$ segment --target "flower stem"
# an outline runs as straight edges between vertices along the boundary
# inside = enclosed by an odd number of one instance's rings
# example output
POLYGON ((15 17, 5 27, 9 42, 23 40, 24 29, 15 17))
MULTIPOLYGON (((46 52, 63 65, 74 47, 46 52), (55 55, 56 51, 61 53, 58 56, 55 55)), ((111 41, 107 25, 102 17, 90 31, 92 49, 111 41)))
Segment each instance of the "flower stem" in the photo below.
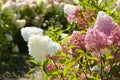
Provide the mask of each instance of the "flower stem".
MULTIPOLYGON (((85 72, 83 68, 80 69, 83 71, 83 72, 87 80, 88 80, 88 77, 85 72)), ((79 60, 78 63, 80 64, 79 60)))
POLYGON ((84 70, 82 69, 83 72, 87 80, 88 80, 88 78, 84 70))
MULTIPOLYGON (((59 70, 59 69, 52 57, 50 57, 54 64, 57 70, 59 70)), ((60 75, 62 79, 63 80, 64 80, 63 74, 58 71, 58 72, 60 75)))
POLYGON ((113 66, 115 62, 116 58, 115 60, 116 53, 119 51, 117 49, 114 54, 114 59, 113 57, 112 64, 110 66, 110 70, 108 74, 107 80, 111 79, 113 75, 112 73, 112 75, 110 74, 113 68, 113 66))
POLYGON ((103 80, 102 68, 103 64, 102 61, 102 54, 100 52, 100 58, 101 56, 100 63, 101 68, 100 72, 101 80, 103 80))
MULTIPOLYGON (((110 75, 111 72, 113 67, 113 65, 115 61, 115 57, 114 58, 112 62, 111 67, 110 67, 110 71, 109 70, 108 79, 111 79, 112 78, 112 75, 110 75), (110 75, 110 76, 109 75, 110 75)), ((116 54, 113 55, 115 56, 116 54)))

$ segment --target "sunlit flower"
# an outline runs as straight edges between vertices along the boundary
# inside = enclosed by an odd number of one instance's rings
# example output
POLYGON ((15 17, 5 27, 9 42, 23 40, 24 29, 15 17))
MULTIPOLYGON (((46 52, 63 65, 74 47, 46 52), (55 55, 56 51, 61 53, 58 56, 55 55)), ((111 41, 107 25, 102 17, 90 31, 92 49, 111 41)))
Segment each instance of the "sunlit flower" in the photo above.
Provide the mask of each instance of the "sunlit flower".
POLYGON ((117 27, 117 28, 113 30, 110 36, 110 38, 113 42, 113 46, 114 44, 119 50, 120 48, 120 27, 117 27))
POLYGON ((81 74, 80 76, 80 80, 85 80, 90 77, 90 74, 81 74))
POLYGON ((35 35, 31 35, 29 39, 28 44, 29 54, 34 58, 35 58, 36 61, 41 62, 39 61, 44 60, 47 54, 50 54, 51 56, 58 52, 62 50, 61 46, 59 44, 52 41, 51 38, 50 38, 47 36, 35 35))
POLYGON ((16 20, 16 21, 19 26, 19 28, 21 28, 25 26, 26 22, 26 20, 22 19, 24 20, 16 20))
POLYGON ((52 64, 48 64, 46 68, 47 68, 47 71, 51 71, 56 69, 54 65, 52 64))
POLYGON ((61 0, 64 2, 70 4, 74 4, 79 1, 77 0, 61 0))
POLYGON ((4 12, 6 12, 10 10, 19 11, 22 7, 22 3, 20 2, 15 2, 8 0, 10 1, 8 1, 2 6, 1 10, 4 12))
POLYGON ((54 1, 53 4, 55 10, 59 10, 60 6, 60 3, 56 1, 54 1))
POLYGON ((94 12, 93 14, 92 11, 88 10, 85 11, 85 17, 83 14, 82 7, 80 6, 75 6, 70 12, 68 16, 67 17, 67 21, 70 23, 74 23, 78 24, 81 28, 82 29, 83 29, 87 27, 89 22, 92 21, 92 17, 94 16, 94 12), (89 13, 88 14, 88 12, 89 12, 89 13), (88 15, 89 15, 89 16, 88 17, 88 15), (84 16, 84 17, 83 18, 83 16, 84 16))
POLYGON ((17 20, 20 19, 21 15, 22 14, 13 14, 13 20, 17 20))
POLYGON ((61 64, 60 69, 64 69, 66 66, 65 64, 61 64))
POLYGON ((68 47, 66 45, 62 45, 62 51, 67 54, 68 52, 68 47))
POLYGON ((58 52, 61 51, 62 51, 62 49, 60 45, 61 44, 59 44, 55 42, 50 42, 48 46, 48 50, 49 54, 53 55, 53 54, 58 52))
POLYGON ((62 1, 59 5, 59 10, 60 12, 64 12, 64 7, 65 3, 63 2, 62 1))
POLYGON ((59 56, 55 55, 51 57, 53 61, 54 61, 57 66, 59 65, 57 65, 62 58, 62 56, 59 56))
POLYGON ((70 13, 76 6, 69 4, 65 4, 64 7, 64 14, 65 12, 68 16, 70 13))
POLYGON ((73 0, 77 5, 79 2, 79 0, 73 0))
POLYGON ((104 69, 106 72, 110 72, 110 66, 105 66, 105 69, 104 69))
POLYGON ((12 10, 13 8, 13 2, 12 1, 8 1, 1 7, 1 11, 7 12, 8 10, 12 10))
POLYGON ((72 7, 70 11, 68 8, 69 12, 67 15, 68 15, 67 18, 68 22, 72 23, 73 22, 77 23, 78 19, 79 16, 80 18, 80 10, 81 10, 78 6, 74 6, 73 9, 72 7))
POLYGON ((38 4, 42 1, 44 0, 16 0, 16 2, 25 2, 30 5, 31 4, 35 3, 38 4))
POLYGON ((44 21, 44 19, 43 15, 36 15, 32 21, 32 24, 40 27, 41 26, 43 21, 44 21))
POLYGON ((42 35, 43 35, 43 30, 39 28, 35 27, 26 27, 21 29, 21 34, 24 40, 27 42, 29 38, 32 34, 37 35, 37 34, 42 35))
POLYGON ((62 37, 63 39, 67 37, 69 35, 65 33, 62 33, 61 35, 61 39, 62 37))
POLYGON ((120 11, 120 0, 117 0, 116 3, 116 7, 117 11, 120 11))
POLYGON ((86 36, 82 35, 79 31, 74 31, 71 38, 70 43, 74 45, 79 48, 84 49, 85 48, 84 44, 85 45, 84 41, 84 37, 86 36))
POLYGON ((106 14, 105 12, 101 11, 99 12, 98 13, 96 21, 95 28, 96 29, 97 29, 105 34, 109 36, 112 30, 113 30, 117 27, 119 26, 114 22, 113 18, 106 14))
POLYGON ((13 2, 13 10, 18 11, 22 8, 22 7, 21 3, 13 2))
POLYGON ((109 46, 110 44, 111 46, 112 41, 108 39, 107 35, 106 35, 102 32, 98 31, 100 30, 94 29, 89 28, 85 37, 85 46, 87 50, 97 51, 98 50, 102 49, 109 46))
POLYGON ((103 55, 107 53, 107 52, 111 52, 110 51, 109 49, 102 49, 99 51, 94 51, 92 52, 92 56, 93 56, 99 59, 101 58, 101 55, 103 55))

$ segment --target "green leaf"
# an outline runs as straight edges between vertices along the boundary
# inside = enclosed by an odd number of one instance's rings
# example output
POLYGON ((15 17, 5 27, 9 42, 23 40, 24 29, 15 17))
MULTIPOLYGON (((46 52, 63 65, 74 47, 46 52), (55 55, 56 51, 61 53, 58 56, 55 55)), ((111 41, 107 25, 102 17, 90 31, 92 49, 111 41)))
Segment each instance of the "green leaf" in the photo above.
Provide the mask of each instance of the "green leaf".
POLYGON ((77 80, 76 76, 75 78, 74 76, 73 80, 77 80))
POLYGON ((29 60, 29 62, 34 63, 32 64, 38 65, 38 62, 34 60, 29 60))
POLYGON ((62 40, 62 45, 64 45, 68 44, 70 40, 70 36, 66 37, 66 38, 62 40))
POLYGON ((61 59, 60 62, 61 64, 66 62, 66 59, 61 59))
POLYGON ((65 58, 67 54, 63 53, 65 52, 60 52, 59 56, 65 56, 65 58))
POLYGON ((77 47, 74 45, 72 45, 68 47, 68 49, 72 49, 77 47))
POLYGON ((71 69, 72 64, 73 66, 73 62, 69 62, 66 66, 63 71, 63 75, 65 76, 69 71, 69 69, 71 69))
POLYGON ((83 61, 83 56, 81 56, 80 61, 81 64, 83 61))
POLYGON ((105 58, 107 59, 113 59, 115 57, 111 55, 110 55, 105 58))
POLYGON ((105 55, 106 57, 110 55, 111 53, 111 51, 108 51, 105 55))
POLYGON ((78 53, 82 54, 86 53, 82 50, 81 49, 77 50, 78 53))
POLYGON ((86 31, 84 30, 79 31, 83 34, 86 34, 86 31))
POLYGON ((100 60, 96 57, 91 57, 88 59, 97 61, 100 60))
POLYGON ((45 60, 47 61, 44 61, 43 66, 43 70, 46 74, 47 72, 46 71, 46 67, 48 63, 49 60, 45 60))
POLYGON ((53 70, 49 72, 50 74, 55 75, 59 75, 59 74, 58 70, 53 70))
POLYGON ((32 69, 31 69, 27 72, 28 74, 32 73, 37 69, 34 68, 32 69))

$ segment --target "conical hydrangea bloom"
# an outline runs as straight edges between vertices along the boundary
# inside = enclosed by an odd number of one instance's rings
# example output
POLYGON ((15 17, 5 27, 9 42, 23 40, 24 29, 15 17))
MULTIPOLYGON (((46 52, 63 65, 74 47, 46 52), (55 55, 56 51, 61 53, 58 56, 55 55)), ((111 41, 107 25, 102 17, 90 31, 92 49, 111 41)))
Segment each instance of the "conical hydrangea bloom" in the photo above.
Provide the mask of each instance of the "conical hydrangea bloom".
POLYGON ((21 28, 21 34, 23 38, 26 42, 30 39, 29 38, 32 34, 36 35, 40 34, 38 35, 43 35, 43 30, 39 28, 35 27, 24 27, 26 28, 21 28))
POLYGON ((118 26, 119 28, 118 24, 116 24, 113 20, 113 18, 106 14, 102 11, 98 12, 98 14, 95 25, 93 29, 88 29, 87 33, 85 37, 85 46, 87 49, 88 50, 92 50, 92 51, 97 50, 104 49, 102 48, 108 47, 112 44, 113 40, 114 39, 110 39, 110 35, 114 33, 113 32, 118 26))
POLYGON ((70 13, 66 15, 69 15, 67 17, 67 21, 70 23, 75 23, 81 27, 81 29, 84 29, 88 27, 90 22, 94 21, 93 20, 93 18, 95 15, 93 11, 88 9, 84 10, 83 10, 81 6, 76 6, 72 8, 69 12, 70 13))
POLYGON ((85 46, 87 50, 96 51, 97 51, 104 48, 108 46, 112 43, 112 41, 108 39, 107 35, 106 35, 102 32, 98 31, 100 30, 94 29, 88 29, 87 33, 85 37, 85 46))
POLYGON ((79 16, 81 15, 80 10, 81 12, 81 8, 77 6, 73 7, 75 8, 72 8, 71 12, 70 10, 67 18, 68 22, 73 23, 73 22, 77 23, 78 21, 79 16))
POLYGON ((29 54, 34 58, 35 58, 36 61, 40 62, 40 61, 45 59, 46 55, 46 54, 50 54, 51 56, 60 51, 62 51, 62 50, 61 46, 57 43, 52 41, 51 38, 50 38, 47 36, 35 35, 31 35, 29 39, 28 44, 29 54))
POLYGON ((110 36, 110 38, 113 42, 113 46, 114 44, 119 50, 120 48, 120 27, 117 27, 117 28, 113 30, 110 36))
POLYGON ((68 15, 70 14, 70 13, 76 6, 69 4, 65 4, 64 7, 64 13, 68 15))
POLYGON ((113 30, 117 27, 119 26, 114 22, 113 18, 106 14, 105 12, 101 11, 99 12, 98 13, 95 26, 94 28, 100 30, 98 31, 105 32, 103 33, 109 36, 112 30, 113 30))
POLYGON ((84 37, 86 36, 82 35, 79 31, 74 31, 71 38, 70 43, 74 45, 78 48, 84 49, 85 48, 84 44, 85 46, 84 41, 84 37))

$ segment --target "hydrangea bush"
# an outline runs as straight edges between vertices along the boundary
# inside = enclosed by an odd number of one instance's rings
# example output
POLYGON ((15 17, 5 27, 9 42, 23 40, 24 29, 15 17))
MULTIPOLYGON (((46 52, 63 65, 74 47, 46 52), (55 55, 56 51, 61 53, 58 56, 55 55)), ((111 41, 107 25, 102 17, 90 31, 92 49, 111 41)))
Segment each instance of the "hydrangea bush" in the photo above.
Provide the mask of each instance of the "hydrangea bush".
MULTIPOLYGON (((28 42, 29 54, 39 62, 46 58, 47 60, 42 63, 41 64, 42 67, 40 68, 44 70, 47 76, 44 78, 49 79, 61 79, 66 80, 70 79, 79 80, 91 79, 96 80, 100 79, 102 80, 106 79, 108 80, 112 78, 113 79, 120 79, 118 78, 120 77, 115 75, 120 75, 119 68, 120 67, 119 62, 119 37, 119 25, 113 21, 113 18, 102 11, 99 11, 97 17, 95 24, 93 28, 89 28, 86 32, 86 34, 79 33, 81 32, 79 31, 74 31, 70 40, 71 41, 66 44, 63 45, 67 47, 63 47, 62 45, 62 50, 58 43, 51 42, 51 39, 50 38, 35 34, 37 35, 35 37, 34 33, 32 33, 28 40, 28 42), (57 54, 55 56, 55 53, 59 53, 57 54), (64 50, 63 51, 63 52, 60 51, 64 50), (52 52, 52 56, 51 54, 52 52)), ((25 35, 29 35, 28 34, 24 34, 23 39, 25 35)), ((22 28, 21 31, 23 30, 22 28)))
MULTIPOLYGON (((120 40, 120 28, 119 5, 120 1, 118 0, 30 0, 26 0, 24 1, 20 0, 16 0, 14 1, 7 1, 5 2, 1 1, 0 8, 1 19, 0 20, 1 24, 0 26, 1 30, 0 39, 1 39, 0 46, 4 45, 3 40, 6 40, 11 46, 15 46, 14 41, 15 38, 16 40, 15 34, 20 33, 16 36, 21 35, 23 39, 27 44, 28 50, 28 54, 33 57, 34 60, 30 61, 40 66, 39 69, 43 70, 44 72, 44 80, 112 80, 119 80, 120 78, 120 40), (3 36, 4 33, 4 38, 3 36)), ((23 41, 22 40, 18 38, 19 41, 23 41)))

